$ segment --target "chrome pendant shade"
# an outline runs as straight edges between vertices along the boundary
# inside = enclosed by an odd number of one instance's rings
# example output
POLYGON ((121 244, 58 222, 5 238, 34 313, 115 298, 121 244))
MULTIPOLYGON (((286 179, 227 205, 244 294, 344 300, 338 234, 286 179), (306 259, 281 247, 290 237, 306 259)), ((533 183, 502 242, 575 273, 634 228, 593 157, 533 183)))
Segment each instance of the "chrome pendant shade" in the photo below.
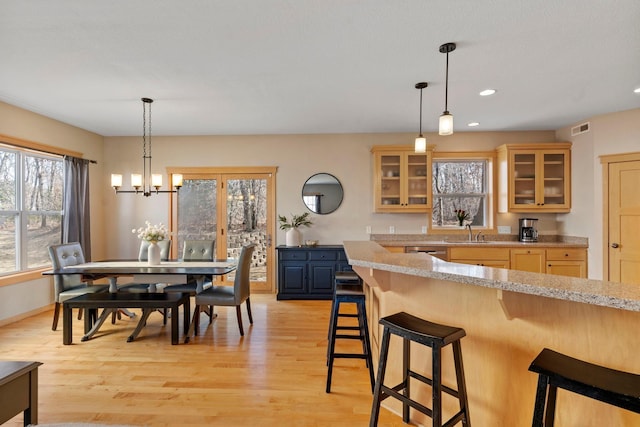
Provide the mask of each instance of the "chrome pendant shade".
POLYGON ((122 193, 133 193, 142 195, 148 197, 152 194, 167 193, 173 193, 179 191, 184 179, 181 174, 172 174, 171 177, 172 184, 175 190, 160 190, 162 183, 162 174, 152 174, 151 163, 152 158, 151 153, 151 104, 154 100, 150 98, 141 98, 143 105, 143 174, 135 173, 131 175, 131 185, 135 190, 120 190, 122 183, 122 174, 111 174, 111 185, 117 194, 122 193))
POLYGON ((445 108, 443 113, 440 117, 439 122, 439 134, 444 136, 453 134, 453 116, 448 110, 448 80, 449 58, 449 53, 456 49, 456 44, 451 42, 443 44, 439 47, 439 51, 446 54, 446 72, 445 95, 445 108))
POLYGON ((418 137, 416 137, 414 147, 414 151, 417 153, 426 153, 426 139, 422 133, 422 90, 428 86, 428 82, 420 82, 415 84, 415 88, 420 90, 420 111, 419 122, 420 124, 418 137))

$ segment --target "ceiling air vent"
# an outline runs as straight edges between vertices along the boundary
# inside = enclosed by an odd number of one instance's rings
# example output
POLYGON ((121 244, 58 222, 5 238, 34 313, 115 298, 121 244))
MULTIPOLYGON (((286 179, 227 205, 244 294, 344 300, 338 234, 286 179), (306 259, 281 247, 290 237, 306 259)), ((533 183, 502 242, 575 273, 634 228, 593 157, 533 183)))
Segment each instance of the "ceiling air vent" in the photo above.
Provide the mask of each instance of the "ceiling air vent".
POLYGON ((588 132, 590 129, 590 124, 591 123, 588 122, 581 124, 571 128, 571 135, 574 136, 584 133, 588 132))

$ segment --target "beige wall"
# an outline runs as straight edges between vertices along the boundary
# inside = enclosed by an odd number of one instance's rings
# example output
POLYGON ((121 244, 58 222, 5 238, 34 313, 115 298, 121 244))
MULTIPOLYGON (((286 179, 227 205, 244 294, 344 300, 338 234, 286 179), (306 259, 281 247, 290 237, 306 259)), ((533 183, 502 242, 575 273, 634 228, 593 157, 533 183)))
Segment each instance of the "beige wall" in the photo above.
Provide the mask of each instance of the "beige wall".
POLYGON ((640 108, 626 111, 597 116, 584 121, 590 121, 590 131, 571 138, 571 126, 556 131, 556 137, 560 140, 572 141, 572 213, 558 216, 558 227, 563 234, 589 237, 589 278, 603 279, 603 193, 602 166, 599 159, 601 155, 640 152, 640 108))
MULTIPOLYGON (((342 182, 345 194, 343 204, 331 215, 312 215, 314 223, 313 227, 301 229, 305 239, 317 239, 322 244, 339 244, 344 240, 369 240, 365 227, 370 224, 373 233, 387 233, 390 226, 394 226, 398 234, 420 234, 422 226, 427 224, 426 214, 373 214, 372 163, 371 147, 375 145, 412 143, 415 134, 324 134, 320 135, 224 136, 199 136, 153 137, 153 170, 165 172, 165 167, 180 166, 277 166, 277 214, 287 215, 307 212, 301 198, 301 188, 308 177, 319 172, 331 173, 342 182)), ((168 223, 168 196, 152 196, 148 198, 124 194, 116 195, 108 191, 104 195, 105 210, 111 214, 105 221, 105 230, 112 238, 107 241, 107 257, 136 256, 138 242, 130 230, 144 224, 145 220, 168 223)), ((427 134, 428 141, 441 151, 472 151, 492 150, 502 143, 554 141, 554 132, 542 132, 458 133, 448 137, 427 134)), ((110 173, 123 173, 124 187, 130 186, 129 175, 132 171, 141 171, 141 137, 105 137, 105 163, 103 181, 105 186, 109 185, 110 173)), ((555 233, 556 215, 539 215, 543 233, 555 233)), ((513 225, 513 234, 517 233, 517 219, 522 215, 501 215, 498 221, 500 225, 513 225)), ((275 244, 284 244, 284 232, 278 231, 275 244)))

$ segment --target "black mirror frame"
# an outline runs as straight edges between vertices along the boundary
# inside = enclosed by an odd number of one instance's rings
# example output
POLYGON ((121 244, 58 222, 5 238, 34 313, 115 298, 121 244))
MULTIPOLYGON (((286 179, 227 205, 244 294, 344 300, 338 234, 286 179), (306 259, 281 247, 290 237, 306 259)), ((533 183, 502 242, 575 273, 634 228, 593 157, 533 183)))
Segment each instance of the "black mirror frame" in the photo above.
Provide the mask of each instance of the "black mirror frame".
POLYGON ((313 175, 308 178, 303 185, 301 195, 303 202, 309 211, 313 213, 321 215, 325 215, 330 214, 336 211, 341 205, 344 198, 344 189, 339 179, 333 175, 328 173, 321 172, 313 175), (333 179, 339 187, 340 192, 339 196, 339 200, 335 206, 329 211, 322 211, 322 208, 319 212, 311 208, 304 199, 305 195, 305 188, 308 184, 310 180, 319 176, 320 175, 325 175, 333 179))

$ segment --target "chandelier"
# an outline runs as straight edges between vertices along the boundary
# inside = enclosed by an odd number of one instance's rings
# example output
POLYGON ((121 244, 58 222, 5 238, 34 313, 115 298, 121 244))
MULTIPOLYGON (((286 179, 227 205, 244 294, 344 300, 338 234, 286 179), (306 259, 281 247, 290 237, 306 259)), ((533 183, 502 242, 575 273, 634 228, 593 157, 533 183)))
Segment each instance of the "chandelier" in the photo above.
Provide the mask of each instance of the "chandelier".
POLYGON ((153 194, 178 192, 183 183, 183 179, 182 174, 171 174, 172 185, 176 190, 159 190, 162 186, 162 174, 152 174, 151 161, 152 161, 151 148, 151 103, 153 103, 153 99, 147 98, 141 98, 143 105, 143 174, 135 173, 131 174, 131 185, 135 190, 120 190, 122 183, 122 174, 111 174, 111 185, 114 189, 116 194, 123 193, 131 193, 140 194, 147 197, 153 194))

